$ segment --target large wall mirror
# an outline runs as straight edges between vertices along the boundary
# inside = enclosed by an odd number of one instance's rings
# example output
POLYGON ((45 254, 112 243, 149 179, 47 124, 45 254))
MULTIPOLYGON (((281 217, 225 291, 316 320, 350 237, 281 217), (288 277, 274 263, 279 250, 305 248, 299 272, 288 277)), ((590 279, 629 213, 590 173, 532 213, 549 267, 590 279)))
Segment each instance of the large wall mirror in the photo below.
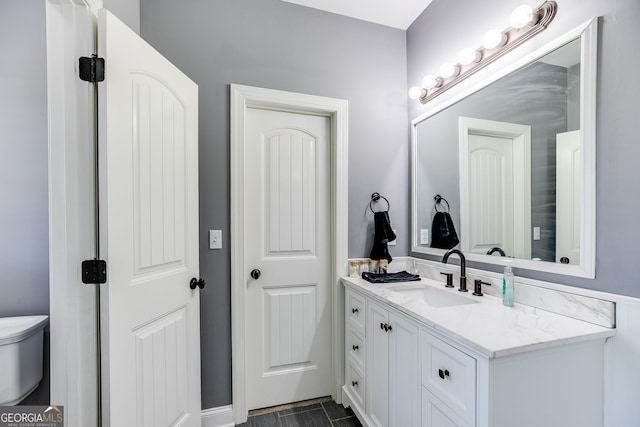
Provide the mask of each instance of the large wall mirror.
POLYGON ((442 256, 444 249, 432 247, 433 221, 436 211, 449 211, 460 241, 457 246, 469 260, 502 265, 509 258, 515 267, 582 277, 595 277, 595 106, 597 39, 597 20, 594 19, 498 71, 490 78, 478 83, 412 121, 412 252, 442 256), (441 195, 449 204, 434 202, 435 195, 441 195))

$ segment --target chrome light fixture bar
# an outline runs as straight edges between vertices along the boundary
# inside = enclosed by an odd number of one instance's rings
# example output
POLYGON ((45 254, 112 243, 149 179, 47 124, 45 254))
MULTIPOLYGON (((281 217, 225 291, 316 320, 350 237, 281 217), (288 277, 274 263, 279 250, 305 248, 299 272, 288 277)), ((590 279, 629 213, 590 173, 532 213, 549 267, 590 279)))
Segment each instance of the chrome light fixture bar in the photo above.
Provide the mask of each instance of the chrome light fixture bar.
POLYGON ((428 75, 424 77, 421 86, 413 86, 409 91, 409 98, 418 99, 424 104, 488 65, 545 29, 554 18, 557 10, 557 3, 553 1, 546 1, 535 10, 525 5, 517 7, 511 15, 510 26, 502 32, 496 29, 488 30, 483 39, 483 45, 475 51, 469 48, 463 49, 458 56, 459 63, 455 64, 448 62, 441 66, 439 76, 428 75))

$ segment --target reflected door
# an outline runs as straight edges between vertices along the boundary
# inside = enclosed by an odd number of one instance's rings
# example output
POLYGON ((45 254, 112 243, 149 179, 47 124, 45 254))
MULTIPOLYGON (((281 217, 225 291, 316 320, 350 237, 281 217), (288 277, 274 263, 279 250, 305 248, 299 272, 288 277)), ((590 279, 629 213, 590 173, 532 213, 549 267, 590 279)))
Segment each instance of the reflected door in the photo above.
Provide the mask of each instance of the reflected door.
POLYGON ((531 183, 530 160, 530 127, 522 125, 461 117, 460 122, 461 184, 461 246, 463 251, 484 254, 493 247, 499 247, 510 257, 529 259, 531 255, 531 183))

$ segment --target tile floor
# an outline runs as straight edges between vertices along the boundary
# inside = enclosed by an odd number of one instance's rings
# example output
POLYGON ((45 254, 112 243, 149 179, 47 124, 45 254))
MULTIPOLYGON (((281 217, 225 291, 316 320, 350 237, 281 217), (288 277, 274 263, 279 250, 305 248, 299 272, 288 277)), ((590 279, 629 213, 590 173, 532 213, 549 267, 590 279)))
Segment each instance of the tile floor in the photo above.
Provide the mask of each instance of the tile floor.
POLYGON ((247 422, 239 425, 236 427, 361 427, 360 423, 350 408, 345 408, 334 401, 330 399, 319 399, 317 400, 263 410, 253 411, 251 412, 247 422))

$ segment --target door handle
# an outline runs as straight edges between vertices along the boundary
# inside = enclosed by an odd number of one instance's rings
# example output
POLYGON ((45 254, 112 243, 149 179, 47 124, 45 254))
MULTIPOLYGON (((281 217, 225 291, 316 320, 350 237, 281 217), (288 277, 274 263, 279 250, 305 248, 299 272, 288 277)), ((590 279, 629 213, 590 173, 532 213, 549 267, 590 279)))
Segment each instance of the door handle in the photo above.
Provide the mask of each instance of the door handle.
POLYGON ((202 289, 205 287, 206 283, 204 279, 200 278, 199 280, 195 278, 192 278, 190 282, 190 287, 193 291, 196 287, 200 287, 198 288, 202 289))
POLYGON ((258 280, 259 279, 261 275, 261 271, 258 269, 253 269, 250 274, 251 276, 254 280, 258 280))

